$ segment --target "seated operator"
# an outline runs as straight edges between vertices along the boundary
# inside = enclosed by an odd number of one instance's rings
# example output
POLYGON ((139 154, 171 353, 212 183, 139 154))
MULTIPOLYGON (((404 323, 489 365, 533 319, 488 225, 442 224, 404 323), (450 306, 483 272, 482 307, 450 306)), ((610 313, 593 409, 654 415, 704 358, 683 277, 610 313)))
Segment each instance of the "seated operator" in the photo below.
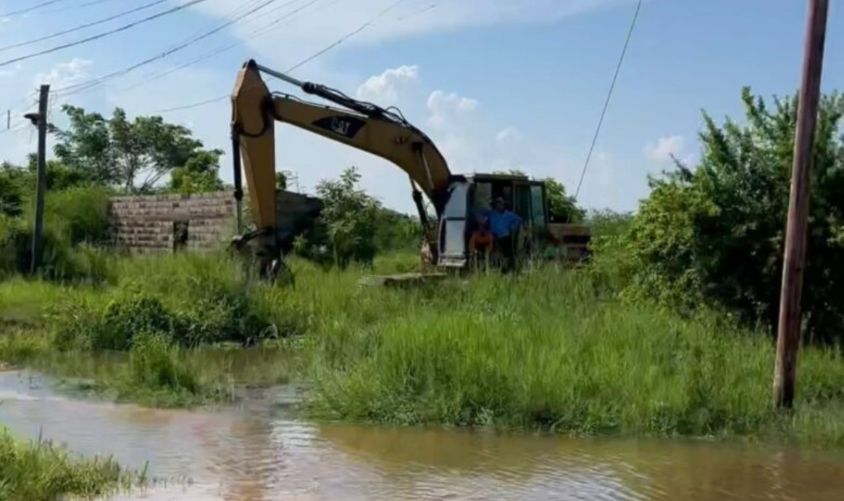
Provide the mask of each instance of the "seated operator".
POLYGON ((506 204, 503 198, 499 197, 494 200, 493 210, 487 213, 490 229, 495 239, 495 250, 500 254, 502 261, 502 271, 506 273, 512 270, 515 266, 515 249, 516 241, 515 237, 519 231, 522 221, 518 215, 506 208, 506 204))

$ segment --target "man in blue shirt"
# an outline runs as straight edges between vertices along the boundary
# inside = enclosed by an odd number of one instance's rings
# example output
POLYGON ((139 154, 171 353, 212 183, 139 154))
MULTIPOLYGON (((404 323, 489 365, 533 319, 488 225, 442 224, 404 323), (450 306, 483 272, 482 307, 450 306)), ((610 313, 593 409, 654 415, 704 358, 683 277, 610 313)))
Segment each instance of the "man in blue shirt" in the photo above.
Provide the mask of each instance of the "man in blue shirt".
POLYGON ((506 208, 506 204, 503 198, 499 197, 494 200, 493 210, 487 213, 488 222, 490 230, 495 238, 495 248, 500 254, 503 261, 502 266, 502 270, 506 273, 513 269, 515 264, 515 248, 516 242, 514 238, 517 234, 520 228, 522 221, 518 215, 506 208))

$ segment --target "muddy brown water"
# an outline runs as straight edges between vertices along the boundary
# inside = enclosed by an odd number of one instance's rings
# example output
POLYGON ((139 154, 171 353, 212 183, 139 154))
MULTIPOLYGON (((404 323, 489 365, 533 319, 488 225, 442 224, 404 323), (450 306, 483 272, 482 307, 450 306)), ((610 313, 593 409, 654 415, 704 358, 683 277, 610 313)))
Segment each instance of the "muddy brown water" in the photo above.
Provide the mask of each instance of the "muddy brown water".
POLYGON ((188 500, 479 500, 493 499, 536 500, 603 499, 610 500, 844 500, 844 453, 786 447, 671 440, 576 439, 545 435, 312 423, 295 417, 289 408, 298 398, 291 387, 251 392, 240 406, 214 411, 158 410, 71 398, 54 393, 44 377, 21 372, 4 372, 0 374, 0 422, 20 437, 46 437, 84 454, 112 454, 125 466, 140 470, 148 460, 150 475, 159 480, 149 488, 120 494, 109 499, 188 500))

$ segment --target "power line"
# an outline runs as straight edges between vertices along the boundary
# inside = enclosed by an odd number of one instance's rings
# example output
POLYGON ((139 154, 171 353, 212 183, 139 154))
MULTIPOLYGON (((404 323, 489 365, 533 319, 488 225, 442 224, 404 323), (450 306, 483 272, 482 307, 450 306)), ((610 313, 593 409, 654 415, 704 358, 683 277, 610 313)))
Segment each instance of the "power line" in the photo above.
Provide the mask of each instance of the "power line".
POLYGON ((15 48, 29 45, 54 38, 108 22, 151 7, 167 2, 169 0, 157 0, 132 9, 104 18, 61 31, 22 42, 0 47, 0 52, 15 48))
POLYGON ((6 66, 13 63, 39 56, 55 52, 103 38, 132 28, 151 21, 180 11, 197 4, 204 2, 208 0, 192 0, 184 4, 179 5, 169 9, 111 30, 94 35, 78 40, 40 51, 0 62, 0 67, 6 66))
MULTIPOLYGON (((324 48, 309 56, 284 71, 291 72, 333 49, 340 45, 353 36, 363 31, 372 25, 374 22, 396 6, 405 0, 398 0, 381 11, 372 18, 354 30, 344 35, 324 48)), ((219 96, 195 103, 174 107, 156 110, 152 113, 164 113, 195 108, 223 100, 229 97, 229 93, 219 96)))
POLYGON ((97 86, 109 80, 126 74, 134 70, 158 60, 165 58, 194 44, 238 22, 244 18, 256 12, 273 3, 278 0, 267 0, 262 3, 212 29, 168 49, 160 54, 149 58, 123 69, 101 76, 89 81, 71 85, 59 90, 64 97, 88 90, 97 86))
POLYGON ((63 7, 58 8, 45 11, 45 13, 50 13, 63 12, 68 10, 79 9, 95 6, 105 3, 117 1, 118 0, 93 0, 78 5, 74 5, 63 7))
POLYGON ((399 21, 410 19, 430 11, 437 7, 433 3, 423 8, 405 15, 397 17, 396 20, 399 21))
MULTIPOLYGON (((123 92, 137 88, 203 61, 226 52, 245 43, 245 39, 236 42, 225 45, 197 57, 173 68, 168 69, 162 72, 152 73, 147 75, 138 83, 119 89, 123 92)), ((260 28, 250 35, 250 40, 270 33, 273 26, 289 18, 320 0, 310 0, 310 1, 285 14, 260 28)), ((291 0, 273 10, 274 12, 299 0, 291 0)))
POLYGON ((642 4, 642 0, 639 0, 636 7, 625 41, 623 48, 618 61, 604 105, 584 164, 574 197, 577 199, 597 141, 610 101, 624 59, 638 18, 642 4))
POLYGON ((26 8, 15 11, 0 14, 0 18, 6 18, 24 14, 59 2, 64 1, 65 0, 49 0, 26 8))

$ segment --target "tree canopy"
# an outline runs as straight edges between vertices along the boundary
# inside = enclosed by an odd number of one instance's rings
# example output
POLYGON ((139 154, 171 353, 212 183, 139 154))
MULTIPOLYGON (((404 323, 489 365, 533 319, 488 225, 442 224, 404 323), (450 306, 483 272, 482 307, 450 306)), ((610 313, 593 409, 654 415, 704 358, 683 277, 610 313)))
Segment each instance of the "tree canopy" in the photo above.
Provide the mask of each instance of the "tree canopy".
POLYGON ((98 113, 90 113, 79 107, 66 105, 62 109, 70 120, 67 128, 58 132, 59 142, 54 149, 58 161, 78 177, 94 184, 106 185, 131 193, 143 193, 152 191, 165 176, 172 175, 170 186, 175 191, 189 192, 217 189, 222 185, 217 176, 219 158, 222 151, 205 149, 201 141, 194 138, 190 130, 183 126, 165 122, 160 116, 139 116, 130 121, 124 109, 116 108, 109 119, 98 113))
MULTIPOLYGON (((746 88, 741 95, 745 110, 745 121, 741 123, 728 119, 721 125, 705 114, 702 134, 703 156, 696 169, 678 162, 676 171, 651 179, 652 193, 642 204, 634 220, 630 249, 639 261, 638 286, 652 295, 689 308, 699 301, 714 303, 736 312, 747 321, 776 326, 790 174, 792 164, 797 104, 796 98, 774 99, 772 106, 746 88)), ((839 93, 822 97, 812 161, 810 229, 803 301, 807 331, 814 339, 829 340, 844 333, 844 155, 844 142, 840 130, 844 99, 839 93)))
POLYGON ((316 191, 323 204, 321 215, 313 228, 297 240, 295 248, 299 254, 326 265, 345 267, 354 262, 371 264, 377 251, 375 239, 378 216, 381 207, 379 202, 359 188, 360 175, 354 167, 350 167, 336 180, 323 180, 317 186, 316 191))

